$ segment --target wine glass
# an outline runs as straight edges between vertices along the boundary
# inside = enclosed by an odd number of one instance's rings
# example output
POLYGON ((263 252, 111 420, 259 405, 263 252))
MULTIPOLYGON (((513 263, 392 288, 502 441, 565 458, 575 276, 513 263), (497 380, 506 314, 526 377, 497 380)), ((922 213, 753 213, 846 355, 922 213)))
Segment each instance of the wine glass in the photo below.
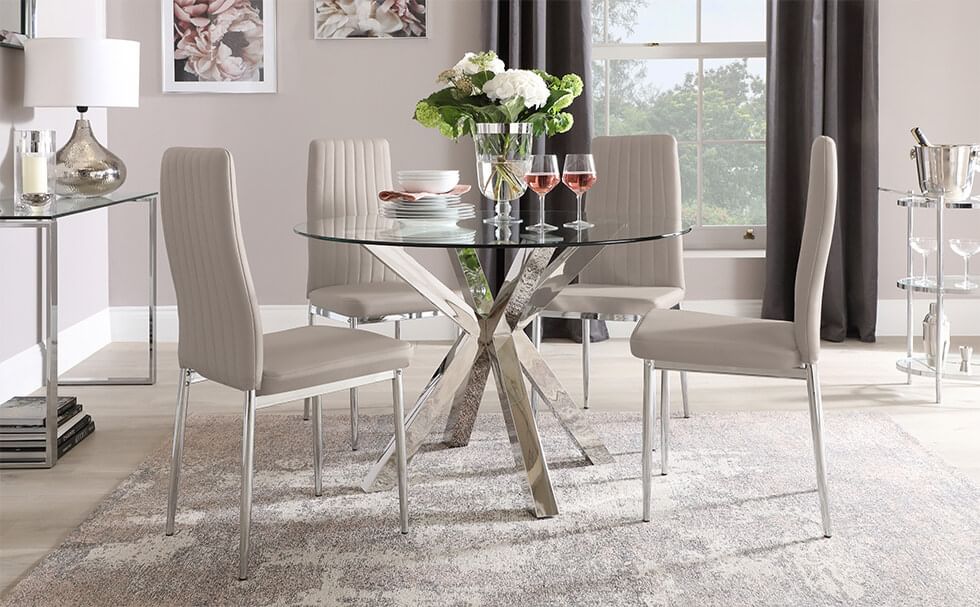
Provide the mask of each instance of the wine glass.
POLYGON ((969 275, 969 263, 972 256, 980 253, 980 240, 968 239, 949 239, 949 245, 953 252, 964 258, 964 272, 963 281, 955 285, 959 288, 970 289, 978 287, 978 284, 971 281, 969 275))
POLYGON ((576 221, 565 223, 564 227, 580 231, 593 227, 594 224, 582 220, 582 197, 594 184, 597 178, 593 156, 589 154, 568 154, 565 159, 563 181, 568 188, 576 195, 577 203, 577 217, 576 221))
POLYGON ((928 261, 928 256, 933 252, 937 251, 938 246, 937 239, 930 237, 911 237, 909 240, 909 246, 917 253, 923 256, 923 273, 920 279, 913 281, 917 286, 930 286, 934 283, 928 279, 928 261))
POLYGON ((531 160, 531 167, 525 178, 529 187, 538 195, 539 222, 526 228, 529 232, 543 233, 559 229, 545 222, 545 197, 560 181, 557 158, 555 155, 532 155, 531 160))

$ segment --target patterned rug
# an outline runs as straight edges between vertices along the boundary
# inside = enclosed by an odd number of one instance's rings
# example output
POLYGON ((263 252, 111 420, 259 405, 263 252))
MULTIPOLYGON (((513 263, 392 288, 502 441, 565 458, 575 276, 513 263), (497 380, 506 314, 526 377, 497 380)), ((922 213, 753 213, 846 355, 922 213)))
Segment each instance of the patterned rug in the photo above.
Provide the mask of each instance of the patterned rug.
POLYGON ((192 416, 188 421, 185 468, 175 537, 163 536, 169 444, 163 445, 104 501, 90 518, 4 597, 4 605, 837 605, 976 605, 980 591, 980 492, 927 452, 888 419, 874 415, 830 412, 827 416, 827 444, 835 537, 822 540, 807 419, 804 413, 703 414, 673 423, 672 474, 654 479, 654 521, 640 524, 639 415, 589 413, 618 461, 611 466, 585 466, 553 420, 544 416, 541 425, 562 515, 551 520, 535 520, 527 511, 522 476, 515 472, 500 415, 480 418, 470 447, 450 450, 434 445, 418 455, 411 468, 412 534, 399 535, 395 492, 365 495, 356 487, 390 431, 390 418, 364 418, 361 452, 347 450, 347 419, 329 416, 324 496, 312 497, 310 426, 295 416, 258 416, 251 579, 237 582, 240 423, 236 418, 192 416))

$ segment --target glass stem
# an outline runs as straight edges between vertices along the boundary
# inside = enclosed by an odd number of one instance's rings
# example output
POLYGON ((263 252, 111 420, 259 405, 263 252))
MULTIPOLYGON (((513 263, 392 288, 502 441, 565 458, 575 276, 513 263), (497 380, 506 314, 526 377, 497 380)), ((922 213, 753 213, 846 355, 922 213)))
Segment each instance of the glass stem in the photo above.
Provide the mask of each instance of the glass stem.
POLYGON ((544 225, 545 223, 545 194, 538 194, 539 204, 539 224, 544 225))
POLYGON ((969 266, 970 260, 972 256, 966 256, 964 259, 965 263, 964 268, 964 285, 968 285, 970 283, 969 276, 969 266))
POLYGON ((577 222, 581 223, 583 221, 582 214, 582 193, 576 193, 577 203, 577 222))

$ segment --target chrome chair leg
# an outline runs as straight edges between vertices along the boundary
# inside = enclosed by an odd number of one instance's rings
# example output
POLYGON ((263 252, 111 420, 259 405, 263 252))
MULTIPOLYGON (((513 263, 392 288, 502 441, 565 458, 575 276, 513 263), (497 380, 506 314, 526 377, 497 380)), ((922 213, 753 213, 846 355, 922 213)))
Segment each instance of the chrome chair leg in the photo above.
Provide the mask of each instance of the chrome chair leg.
POLYGON ((171 466, 165 534, 171 537, 174 533, 176 508, 177 504, 184 436, 184 432, 189 395, 191 370, 182 368, 179 373, 177 403, 175 416, 171 466))
POLYGON ((314 469, 314 494, 318 497, 322 495, 322 462, 323 440, 322 417, 322 404, 320 396, 312 397, 313 437, 314 469))
POLYGON ((690 416, 688 394, 687 373, 686 371, 680 371, 680 375, 683 409, 683 418, 689 418, 690 416))
MULTIPOLYGON (((312 399, 307 397, 304 401, 304 410, 303 417, 304 421, 310 420, 310 416, 312 403, 312 399)), ((315 323, 315 318, 313 313, 308 311, 308 326, 313 326, 315 323)))
MULTIPOLYGON (((349 392, 350 398, 351 432, 351 448, 354 452, 358 450, 359 429, 358 408, 358 399, 357 388, 351 388, 349 392)), ((351 329, 357 329, 358 322, 356 318, 350 318, 348 322, 351 329)))
POLYGON ((582 353, 583 375, 583 408, 589 409, 590 384, 590 323, 589 319, 582 319, 582 353))
POLYGON ((661 434, 660 438, 661 446, 661 475, 666 475, 668 472, 668 449, 670 409, 669 373, 665 370, 661 370, 661 377, 660 414, 661 421, 660 426, 661 434))
POLYGON ((816 469, 818 489, 823 531, 824 536, 828 538, 832 536, 832 529, 829 505, 829 494, 826 476, 825 455, 823 439, 822 418, 822 398, 818 372, 816 365, 811 364, 806 366, 811 429, 816 469))
POLYGON ((254 389, 245 393, 245 403, 243 416, 241 501, 240 506, 240 550, 239 579, 246 581, 250 543, 250 520, 252 500, 253 467, 254 459, 254 436, 256 401, 256 394, 254 389))
POLYGON ((649 522, 651 518, 652 466, 653 439, 655 420, 655 366, 653 361, 645 360, 643 374, 643 408, 642 453, 642 466, 643 510, 642 521, 649 522))
POLYGON ((408 504, 407 455, 403 391, 402 369, 395 370, 395 376, 392 381, 393 399, 393 417, 395 432, 400 520, 400 529, 402 534, 407 534, 409 527, 408 504))

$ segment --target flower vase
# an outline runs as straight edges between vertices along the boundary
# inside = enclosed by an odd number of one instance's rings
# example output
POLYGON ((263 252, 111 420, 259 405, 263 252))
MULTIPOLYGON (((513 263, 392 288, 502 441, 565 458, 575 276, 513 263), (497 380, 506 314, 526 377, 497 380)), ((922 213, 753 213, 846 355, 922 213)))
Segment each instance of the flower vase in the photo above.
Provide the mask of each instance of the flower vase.
POLYGON ((521 198, 527 190, 526 175, 530 169, 531 151, 533 140, 532 129, 530 123, 481 123, 476 125, 476 132, 473 136, 476 155, 478 183, 483 196, 495 203, 495 216, 483 220, 486 223, 496 225, 519 224, 521 219, 512 216, 512 202, 521 198))

